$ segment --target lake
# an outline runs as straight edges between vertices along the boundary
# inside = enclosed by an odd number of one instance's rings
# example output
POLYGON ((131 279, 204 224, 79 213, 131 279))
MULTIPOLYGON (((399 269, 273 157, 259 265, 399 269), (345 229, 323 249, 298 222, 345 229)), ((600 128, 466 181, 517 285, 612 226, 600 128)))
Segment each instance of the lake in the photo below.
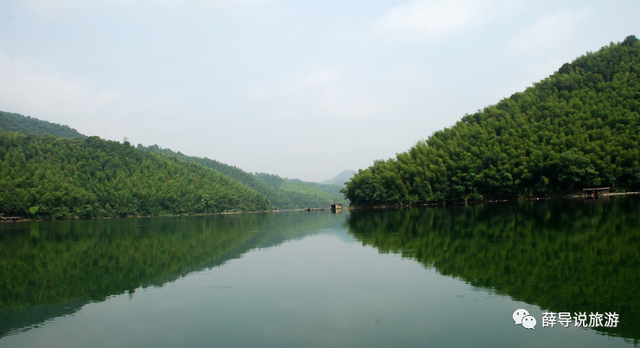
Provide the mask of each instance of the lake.
POLYGON ((204 216, 65 221, 6 224, 0 225, 0 347, 412 347, 423 346, 446 347, 627 347, 637 345, 640 334, 640 196, 623 196, 600 200, 571 200, 516 202, 423 208, 332 212, 292 212, 204 216), (553 320, 568 316, 567 327, 553 320), (525 309, 526 316, 513 313, 525 309))

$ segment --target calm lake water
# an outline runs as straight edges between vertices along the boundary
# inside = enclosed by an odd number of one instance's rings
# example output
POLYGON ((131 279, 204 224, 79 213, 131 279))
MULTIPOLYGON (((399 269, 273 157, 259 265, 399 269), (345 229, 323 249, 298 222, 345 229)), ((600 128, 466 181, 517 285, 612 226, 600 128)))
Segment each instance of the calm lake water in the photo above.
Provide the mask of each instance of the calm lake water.
POLYGON ((640 196, 627 196, 595 201, 547 201, 372 211, 267 213, 220 216, 120 219, 7 224, 0 226, 0 347, 426 347, 630 347, 638 344, 640 328, 640 196), (543 312, 579 314, 596 314, 614 313, 619 317, 616 327, 563 327, 543 327, 543 312), (524 308, 538 322, 533 330, 514 323, 513 312, 524 308))

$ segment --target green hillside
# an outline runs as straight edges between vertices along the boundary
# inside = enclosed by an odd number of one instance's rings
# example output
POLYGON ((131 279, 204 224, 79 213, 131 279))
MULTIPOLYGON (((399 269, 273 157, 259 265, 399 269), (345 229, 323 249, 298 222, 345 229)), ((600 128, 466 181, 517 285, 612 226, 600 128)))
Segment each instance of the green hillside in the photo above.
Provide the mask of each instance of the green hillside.
MULTIPOLYGON (((265 195, 274 208, 281 209, 291 209, 324 206, 328 207, 332 202, 344 202, 344 198, 339 193, 339 187, 297 181, 297 184, 286 184, 282 186, 271 186, 255 176, 240 169, 211 159, 184 155, 180 152, 175 152, 169 149, 163 149, 156 145, 146 147, 139 145, 136 149, 175 159, 181 162, 196 164, 212 169, 235 181, 234 186, 244 186, 244 191, 254 191, 253 194, 265 195)), ((85 136, 68 127, 59 125, 14 113, 0 112, 0 130, 13 131, 20 133, 42 135, 48 134, 63 138, 85 138, 85 136)), ((10 208, 8 204, 5 209, 0 208, 0 212, 12 212, 19 213, 25 209, 19 208, 10 208)), ((115 209, 113 214, 107 213, 107 216, 127 214, 127 209, 115 209)), ((237 209, 232 205, 227 205, 233 209, 239 210, 254 209, 249 207, 237 209)), ((0 188, 4 193, 8 188, 0 188)), ((187 209, 196 213, 197 209, 187 209)), ((17 207, 24 207, 24 205, 17 205, 17 207)), ((2 195, 11 195, 6 192, 2 195)), ((70 216, 76 216, 72 212, 70 216)), ((190 166, 186 168, 194 168, 190 166)), ((109 205, 113 208, 113 204, 109 205)))
POLYGON ((47 135, 42 137, 11 132, 1 132, 0 140, 0 213, 38 218, 56 218, 117 216, 223 212, 228 210, 249 211, 272 209, 266 197, 221 174, 199 165, 183 163, 173 159, 137 150, 127 142, 123 144, 94 137, 75 139, 65 139, 47 135))
POLYGON ((301 208, 312 207, 328 207, 333 203, 344 203, 344 198, 337 193, 331 193, 324 190, 331 188, 326 185, 315 184, 319 186, 317 186, 295 179, 284 179, 277 175, 262 173, 254 173, 255 177, 263 181, 274 188, 290 201, 295 202, 296 206, 301 208))
POLYGON ((340 190, 345 187, 343 185, 333 184, 325 184, 313 182, 309 182, 296 179, 284 178, 284 180, 294 183, 298 183, 314 187, 320 190, 337 196, 341 198, 340 190))
POLYGON ((0 111, 0 130, 12 131, 27 134, 43 135, 48 134, 64 138, 84 138, 84 135, 65 125, 61 125, 14 113, 0 111))
POLYGON ((353 205, 407 204, 447 200, 473 200, 563 195, 594 186, 606 186, 618 191, 640 190, 640 41, 634 36, 629 36, 621 43, 613 43, 594 53, 589 53, 561 67, 559 71, 529 88, 471 115, 467 114, 452 127, 436 132, 425 141, 420 141, 408 151, 388 160, 376 160, 374 165, 357 173, 343 191, 353 205))
POLYGON ((323 187, 315 187, 309 183, 305 183, 298 180, 294 183, 290 183, 276 175, 266 174, 258 174, 254 175, 236 167, 232 166, 210 159, 184 155, 180 152, 175 152, 169 149, 164 149, 156 145, 146 147, 139 144, 137 149, 175 158, 181 161, 191 163, 196 163, 215 170, 233 179, 266 196, 274 207, 278 209, 291 209, 324 206, 328 207, 331 203, 344 201, 344 199, 339 193, 339 188, 330 187, 330 185, 320 185, 323 187), (331 190, 332 189, 336 192, 330 193, 324 190, 331 190))

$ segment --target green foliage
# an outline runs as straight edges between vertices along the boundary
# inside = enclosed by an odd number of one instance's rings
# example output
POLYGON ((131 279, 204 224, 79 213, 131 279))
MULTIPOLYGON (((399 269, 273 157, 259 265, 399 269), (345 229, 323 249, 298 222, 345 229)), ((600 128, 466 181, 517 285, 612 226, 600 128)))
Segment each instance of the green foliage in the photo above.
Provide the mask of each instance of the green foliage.
MULTIPOLYGON (((332 203, 347 203, 339 192, 340 188, 333 185, 325 185, 304 182, 297 180, 287 180, 295 182, 300 185, 286 185, 280 188, 280 183, 285 180, 274 175, 274 180, 278 182, 269 184, 257 177, 238 168, 210 159, 184 155, 180 152, 175 152, 169 149, 163 149, 156 145, 145 147, 138 144, 137 149, 176 159, 182 162, 193 163, 212 169, 267 197, 271 204, 278 209, 291 209, 323 206, 327 207, 332 203)), ((28 134, 44 135, 49 134, 65 138, 81 138, 85 136, 66 126, 62 126, 13 113, 0 112, 0 129, 28 134)), ((23 215, 27 211, 29 216, 47 216, 39 206, 32 206, 26 209, 9 194, 3 193, 12 188, 8 187, 0 190, 0 211, 14 214, 23 215)), ((108 216, 137 212, 141 209, 140 200, 128 202, 131 207, 123 210, 116 207, 108 202, 102 206, 108 216)), ((212 198, 204 196, 192 210, 201 212, 210 210, 207 202, 212 198)), ((93 209, 86 205, 77 209, 77 216, 95 216, 93 209)), ((230 210, 238 207, 228 206, 230 210)), ((243 207, 237 210, 245 210, 243 207)))
POLYGON ((285 178, 285 180, 290 182, 303 184, 314 187, 320 190, 331 194, 339 197, 335 198, 343 200, 341 196, 340 190, 345 187, 343 185, 331 184, 325 184, 312 182, 308 182, 297 179, 293 179, 285 178))
POLYGON ((22 203, 19 198, 17 190, 10 183, 6 182, 2 182, 0 185, 0 212, 3 212, 6 216, 13 215, 21 215, 25 213, 25 209, 22 203))
POLYGON ((230 210, 247 211, 265 210, 272 208, 266 197, 217 172, 195 164, 188 164, 172 159, 137 150, 127 142, 123 144, 94 137, 71 139, 63 139, 48 135, 42 137, 2 131, 0 140, 0 213, 21 215, 41 219, 108 217, 132 215, 182 214, 187 213, 216 213, 230 210))
POLYGON ((629 36, 623 42, 604 47, 597 53, 590 53, 562 66, 558 72, 527 89, 473 114, 467 114, 452 127, 435 132, 431 137, 392 159, 375 161, 374 165, 357 173, 342 191, 353 205, 391 205, 451 200, 473 200, 563 195, 592 186, 608 186, 618 191, 640 190, 640 44, 635 36, 629 36))
POLYGON ((313 207, 328 207, 331 203, 344 202, 344 198, 340 195, 338 190, 330 185, 323 185, 303 182, 298 180, 294 180, 284 179, 276 175, 262 173, 253 175, 233 166, 228 165, 211 159, 184 155, 180 152, 175 152, 169 149, 163 149, 156 145, 145 147, 139 144, 137 147, 139 150, 146 151, 177 159, 189 163, 196 163, 215 170, 230 178, 234 179, 252 189, 266 196, 274 207, 278 209, 291 209, 313 207), (300 185, 291 185, 286 183, 286 181, 291 181, 300 185), (328 190, 336 191, 327 193, 328 190))
POLYGON ((65 125, 64 126, 44 121, 14 113, 4 112, 0 111, 0 130, 19 132, 25 134, 30 134, 43 135, 48 134, 64 138, 84 138, 86 135, 81 134, 75 130, 65 125))
POLYGON ((285 181, 285 180, 277 175, 264 173, 255 173, 254 176, 268 185, 276 189, 280 188, 280 187, 285 181))
POLYGON ((382 253, 396 253, 419 262, 428 268, 434 268, 441 274, 461 279, 473 286, 490 289, 498 293, 551 311, 590 312, 616 312, 621 315, 618 328, 597 328, 609 334, 640 340, 640 299, 637 295, 637 286, 640 282, 640 253, 640 196, 614 197, 605 203, 577 200, 561 200, 517 202, 505 204, 485 204, 393 210, 354 210, 347 221, 350 232, 365 245, 375 246, 382 253))
POLYGON ((333 203, 339 203, 346 204, 345 200, 339 193, 339 188, 334 185, 324 185, 316 183, 305 182, 295 179, 282 178, 278 175, 262 173, 254 173, 255 177, 264 182, 271 187, 275 189, 280 193, 283 200, 290 202, 289 206, 298 208, 317 207, 328 207, 333 203))

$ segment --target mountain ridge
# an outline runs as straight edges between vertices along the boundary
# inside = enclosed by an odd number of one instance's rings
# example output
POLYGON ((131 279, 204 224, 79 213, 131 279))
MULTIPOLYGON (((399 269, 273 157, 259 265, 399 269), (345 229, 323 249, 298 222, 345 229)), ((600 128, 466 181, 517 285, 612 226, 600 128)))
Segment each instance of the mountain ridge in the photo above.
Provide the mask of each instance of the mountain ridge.
POLYGON ((352 170, 344 170, 341 172, 333 178, 329 179, 319 182, 321 184, 334 185, 338 185, 342 187, 346 186, 345 185, 345 182, 349 181, 352 176, 357 173, 356 171, 352 170))
POLYGON ((80 133, 76 130, 65 125, 62 125, 15 113, 0 111, 0 130, 13 131, 25 134, 33 134, 41 136, 48 134, 65 138, 84 138, 87 136, 80 133))

